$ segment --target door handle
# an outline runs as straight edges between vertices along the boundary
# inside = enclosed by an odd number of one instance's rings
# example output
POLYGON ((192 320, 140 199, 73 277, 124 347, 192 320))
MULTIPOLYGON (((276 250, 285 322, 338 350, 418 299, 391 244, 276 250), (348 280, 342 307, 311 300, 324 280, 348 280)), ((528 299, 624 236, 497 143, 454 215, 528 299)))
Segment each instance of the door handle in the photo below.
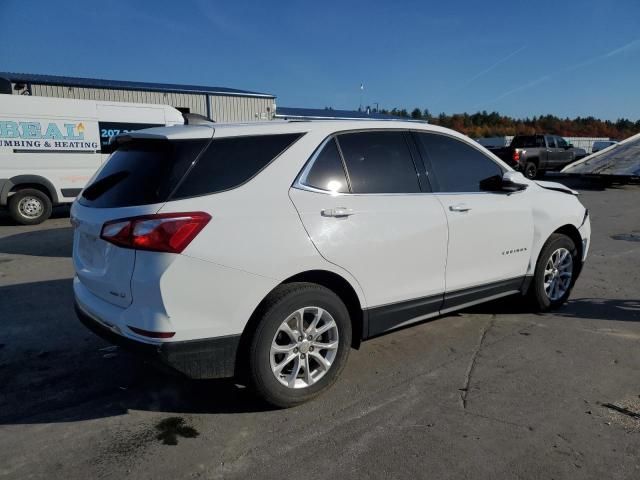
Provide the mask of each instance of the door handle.
POLYGON ((449 206, 449 210, 455 212, 466 212, 470 210, 471 210, 471 208, 464 204, 456 204, 458 205, 453 205, 449 206))
POLYGON ((347 217, 355 213, 353 209, 342 207, 337 207, 333 209, 325 209, 321 211, 321 215, 325 217, 336 217, 338 218, 343 217, 347 217))

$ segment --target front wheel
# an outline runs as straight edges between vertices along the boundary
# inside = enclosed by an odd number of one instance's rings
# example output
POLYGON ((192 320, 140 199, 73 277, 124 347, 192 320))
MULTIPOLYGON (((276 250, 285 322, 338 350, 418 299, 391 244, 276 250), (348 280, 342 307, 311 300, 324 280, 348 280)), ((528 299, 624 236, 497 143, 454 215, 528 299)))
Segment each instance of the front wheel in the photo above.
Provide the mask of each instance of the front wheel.
POLYGON ((327 389, 334 383, 346 362, 351 344, 351 324, 347 308, 337 295, 325 287, 309 283, 293 283, 280 286, 267 298, 259 312, 260 317, 249 348, 249 380, 256 393, 270 403, 279 407, 290 407, 306 402, 327 389))
POLYGON ((18 223, 24 225, 35 225, 43 222, 50 217, 52 210, 52 203, 48 196, 39 190, 30 188, 20 190, 12 195, 9 200, 9 212, 13 220, 18 223))
POLYGON ((532 286, 529 293, 535 307, 540 311, 546 311, 560 307, 568 299, 576 279, 579 263, 578 251, 572 239, 565 235, 559 234, 552 234, 542 249, 537 262, 532 286))

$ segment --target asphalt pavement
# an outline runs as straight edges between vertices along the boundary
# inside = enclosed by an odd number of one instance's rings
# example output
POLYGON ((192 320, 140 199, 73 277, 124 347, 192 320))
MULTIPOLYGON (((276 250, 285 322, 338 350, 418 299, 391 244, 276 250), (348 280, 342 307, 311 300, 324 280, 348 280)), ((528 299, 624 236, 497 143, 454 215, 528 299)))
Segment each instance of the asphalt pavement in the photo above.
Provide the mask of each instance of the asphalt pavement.
POLYGON ((360 350, 353 350, 338 384, 317 400, 294 409, 276 410, 255 399, 250 392, 227 381, 190 381, 160 373, 93 335, 78 322, 72 308, 72 234, 67 209, 57 209, 54 218, 37 227, 13 226, 7 216, 0 216, 0 477, 14 479, 161 478, 290 478, 569 479, 640 479, 640 186, 601 189, 584 184, 581 199, 591 211, 593 234, 590 257, 567 306, 552 314, 531 314, 517 297, 476 307, 365 342, 360 350))

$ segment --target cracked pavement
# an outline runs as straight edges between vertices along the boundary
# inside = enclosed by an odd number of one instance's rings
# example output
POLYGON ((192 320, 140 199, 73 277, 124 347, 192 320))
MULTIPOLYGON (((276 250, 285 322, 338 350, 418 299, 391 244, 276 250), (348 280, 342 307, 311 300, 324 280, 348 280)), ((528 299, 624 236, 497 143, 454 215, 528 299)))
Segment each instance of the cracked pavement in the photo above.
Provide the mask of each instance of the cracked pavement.
POLYGON ((36 228, 11 226, 5 216, 0 219, 0 478, 265 478, 400 478, 529 478, 640 479, 640 421, 632 414, 640 412, 640 243, 633 240, 640 231, 640 187, 629 186, 601 191, 585 188, 581 199, 591 210, 593 232, 590 258, 567 306, 552 314, 529 314, 517 297, 472 308, 365 342, 359 351, 352 351, 343 375, 332 390, 311 403, 289 410, 274 410, 255 400, 246 390, 225 381, 191 382, 165 375, 139 363, 120 350, 103 349, 108 345, 81 326, 73 314, 71 288, 71 230, 64 209, 53 219, 36 228))

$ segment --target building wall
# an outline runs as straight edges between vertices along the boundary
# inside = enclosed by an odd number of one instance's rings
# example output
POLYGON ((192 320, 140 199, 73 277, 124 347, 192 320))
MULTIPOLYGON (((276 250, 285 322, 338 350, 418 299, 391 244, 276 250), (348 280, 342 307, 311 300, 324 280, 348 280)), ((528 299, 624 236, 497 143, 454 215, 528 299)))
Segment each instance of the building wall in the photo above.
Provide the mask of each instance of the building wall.
POLYGON ((273 116, 274 104, 274 98, 233 96, 211 95, 211 116, 217 122, 242 122, 271 120, 273 116))
MULTIPOLYGON (((63 98, 156 104, 166 104, 178 108, 189 108, 190 112, 206 116, 208 114, 207 107, 207 98, 209 98, 211 118, 217 122, 242 122, 270 120, 273 116, 274 102, 273 98, 243 96, 235 95, 211 95, 195 93, 184 93, 162 92, 116 89, 108 89, 32 84, 31 89, 32 95, 63 98)), ((14 94, 22 93, 14 90, 14 94)))

